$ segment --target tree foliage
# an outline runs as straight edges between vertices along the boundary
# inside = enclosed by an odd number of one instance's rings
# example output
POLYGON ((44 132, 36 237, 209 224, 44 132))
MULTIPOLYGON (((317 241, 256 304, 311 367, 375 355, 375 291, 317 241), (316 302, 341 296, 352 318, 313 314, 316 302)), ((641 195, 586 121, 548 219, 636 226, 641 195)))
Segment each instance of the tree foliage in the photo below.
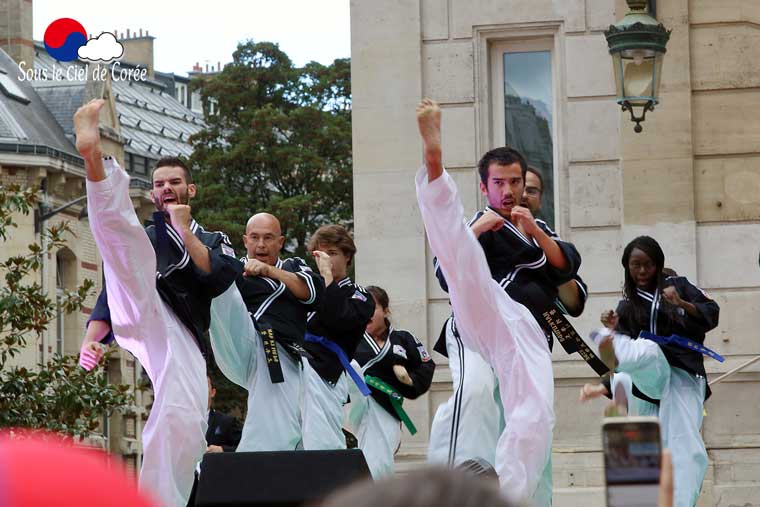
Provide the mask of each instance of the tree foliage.
POLYGON ((251 41, 239 45, 233 56, 233 62, 217 75, 194 81, 206 104, 215 103, 216 114, 206 114, 207 128, 191 138, 194 150, 191 161, 196 172, 194 178, 198 185, 198 196, 193 203, 194 214, 205 227, 227 231, 238 250, 242 248, 241 238, 247 218, 258 212, 268 211, 280 218, 289 253, 304 256, 309 234, 325 223, 340 223, 350 228, 352 224, 352 178, 350 60, 338 58, 328 67, 312 61, 303 67, 295 67, 288 56, 273 43, 251 41))
MULTIPOLYGON (((82 438, 95 431, 104 414, 129 404, 132 400, 126 385, 110 385, 104 372, 87 372, 78 366, 76 357, 57 355, 42 365, 31 369, 10 363, 25 347, 34 344, 36 340, 47 328, 60 310, 65 314, 79 311, 94 283, 88 279, 74 291, 66 291, 61 299, 53 301, 45 294, 37 281, 29 282, 41 268, 43 256, 64 246, 63 236, 69 229, 65 222, 47 230, 49 241, 46 249, 35 243, 28 245, 28 254, 12 256, 0 262, 0 273, 4 282, 0 287, 0 428, 17 428, 42 429, 82 438)), ((8 241, 11 230, 17 226, 13 219, 16 213, 29 214, 37 202, 35 189, 0 185, 0 241, 4 244, 8 241)))

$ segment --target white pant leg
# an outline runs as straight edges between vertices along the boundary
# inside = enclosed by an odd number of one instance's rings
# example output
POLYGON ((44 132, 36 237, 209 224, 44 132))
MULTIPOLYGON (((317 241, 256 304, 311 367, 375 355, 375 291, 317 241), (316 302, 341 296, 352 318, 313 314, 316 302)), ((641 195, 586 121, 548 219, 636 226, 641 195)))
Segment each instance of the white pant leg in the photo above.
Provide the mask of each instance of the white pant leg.
POLYGON ((193 485, 195 464, 201 459, 206 448, 205 434, 207 427, 207 403, 208 389, 206 377, 205 361, 190 333, 167 306, 167 321, 173 321, 174 326, 169 326, 163 338, 167 347, 166 362, 158 378, 153 379, 154 399, 150 414, 143 431, 143 460, 140 481, 141 487, 156 494, 164 505, 186 506, 193 485))
POLYGON ((622 385, 625 391, 628 407, 628 415, 633 416, 659 416, 659 406, 641 399, 633 395, 631 376, 624 372, 617 372, 613 377, 611 384, 613 399, 617 401, 615 393, 618 385, 622 385))
POLYGON ((395 417, 390 414, 370 396, 354 401, 363 405, 362 416, 356 423, 355 429, 359 447, 362 451, 374 480, 394 474, 394 455, 400 444, 401 432, 401 423, 395 417))
POLYGON ((248 408, 240 442, 237 448, 238 452, 295 450, 302 437, 300 408, 301 404, 303 373, 301 364, 297 361, 278 343, 277 348, 284 381, 280 383, 271 383, 263 344, 260 340, 255 346, 256 363, 261 366, 251 372, 248 387, 248 408))
POLYGON ((532 507, 551 507, 552 503, 553 487, 553 477, 551 451, 550 453, 545 468, 540 478, 536 491, 533 496, 532 501, 532 507))
POLYGON ((452 396, 444 403, 439 406, 432 422, 428 453, 428 462, 432 464, 441 464, 455 466, 470 459, 480 458, 495 466, 495 452, 499 436, 503 429, 501 407, 497 392, 496 378, 490 365, 478 354, 467 348, 453 332, 451 321, 448 321, 446 327, 446 343, 449 354, 449 363, 454 389, 452 396))
POLYGON ((192 487, 195 463, 200 460, 205 449, 207 390, 205 362, 191 333, 161 299, 156 289, 156 263, 154 250, 134 211, 129 194, 129 176, 112 160, 105 160, 106 179, 98 182, 87 181, 88 213, 93 236, 103 259, 113 331, 119 345, 128 350, 139 360, 154 384, 154 403, 143 433, 143 464, 140 475, 141 487, 148 490, 164 505, 186 506, 192 487))
POLYGON ((304 359, 303 380, 304 393, 302 401, 303 449, 308 450, 319 450, 346 449, 346 443, 345 436, 342 430, 343 407, 348 397, 348 381, 347 374, 343 373, 334 386, 325 381, 308 362, 304 359))
POLYGON ((250 380, 257 367, 257 357, 256 350, 262 342, 236 284, 232 284, 224 293, 212 300, 210 313, 211 317, 209 333, 214 360, 222 372, 229 380, 243 388, 248 389, 250 380))
POLYGON ((496 453, 496 468, 504 495, 518 505, 531 500, 549 458, 554 422, 553 397, 553 374, 550 354, 544 333, 527 308, 511 299, 492 278, 482 249, 471 230, 464 223, 463 209, 453 181, 446 172, 429 184, 427 180, 427 171, 423 166, 416 176, 417 196, 431 249, 437 257, 448 284, 450 299, 463 342, 481 355, 493 366, 498 379, 506 426, 498 442, 496 453))
POLYGON ((662 399, 670 382, 670 373, 671 369, 659 345, 650 340, 642 339, 632 339, 626 335, 614 334, 613 345, 618 364, 616 371, 627 373, 638 389, 647 396, 654 399, 662 399))
POLYGON ((674 498, 676 507, 693 507, 697 502, 708 464, 708 456, 700 433, 703 419, 703 405, 706 386, 705 378, 692 375, 676 367, 672 367, 669 395, 661 400, 660 414, 665 445, 672 451, 674 472, 674 498))

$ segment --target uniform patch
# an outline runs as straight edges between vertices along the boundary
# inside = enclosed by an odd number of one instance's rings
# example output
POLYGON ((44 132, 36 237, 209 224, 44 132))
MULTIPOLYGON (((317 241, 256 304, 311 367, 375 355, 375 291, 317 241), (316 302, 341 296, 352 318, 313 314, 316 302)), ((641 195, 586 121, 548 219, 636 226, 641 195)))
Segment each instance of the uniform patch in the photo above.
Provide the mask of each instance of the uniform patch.
POLYGON ((234 258, 235 257, 234 250, 232 247, 224 243, 221 244, 222 253, 225 255, 230 256, 234 258))
POLYGON ((366 296, 365 296, 358 290, 356 290, 354 294, 353 294, 351 298, 354 299, 358 299, 364 302, 368 301, 367 300, 366 296))
POLYGON ((431 360, 431 357, 427 352, 425 348, 421 343, 417 347, 419 354, 421 358, 422 362, 427 362, 431 360))
POLYGON ((397 344, 393 345, 393 353, 404 358, 404 359, 408 359, 406 349, 401 345, 397 344))

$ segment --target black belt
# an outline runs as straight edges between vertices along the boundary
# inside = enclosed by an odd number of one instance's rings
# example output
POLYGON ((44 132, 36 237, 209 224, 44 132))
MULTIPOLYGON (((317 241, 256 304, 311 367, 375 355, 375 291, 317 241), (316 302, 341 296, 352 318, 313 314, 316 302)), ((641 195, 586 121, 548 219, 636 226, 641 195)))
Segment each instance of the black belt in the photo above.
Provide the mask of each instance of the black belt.
POLYGON ((610 371, 607 367, 586 343, 568 320, 560 309, 555 306, 548 309, 542 313, 544 320, 557 338, 565 351, 569 354, 577 352, 596 373, 600 376, 606 375, 610 371))
POLYGON ((278 350, 276 344, 280 343, 285 351, 291 355, 297 362, 303 357, 310 359, 313 357, 299 344, 294 342, 279 340, 273 328, 265 322, 252 319, 255 327, 262 340, 265 355, 271 383, 280 383, 284 382, 284 378, 278 350))
POLYGON ((272 327, 265 323, 257 321, 253 319, 256 329, 262 340, 265 355, 271 383, 280 383, 284 382, 284 378, 277 348, 277 341, 272 327))

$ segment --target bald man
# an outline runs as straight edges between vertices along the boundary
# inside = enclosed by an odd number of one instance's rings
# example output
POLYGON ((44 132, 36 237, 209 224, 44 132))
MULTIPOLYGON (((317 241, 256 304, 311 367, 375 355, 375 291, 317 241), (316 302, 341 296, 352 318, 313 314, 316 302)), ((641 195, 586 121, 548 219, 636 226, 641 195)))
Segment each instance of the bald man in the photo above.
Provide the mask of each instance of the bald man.
POLYGON ((238 451, 266 451, 295 450, 302 440, 300 403, 303 384, 304 357, 308 355, 303 347, 308 312, 315 310, 325 286, 321 275, 311 270, 302 258, 281 259, 280 255, 285 241, 279 220, 269 213, 258 213, 248 220, 243 238, 247 256, 240 259, 244 264, 244 270, 236 281, 236 287, 226 293, 212 304, 211 341, 217 363, 226 377, 248 390, 248 410, 238 451))

